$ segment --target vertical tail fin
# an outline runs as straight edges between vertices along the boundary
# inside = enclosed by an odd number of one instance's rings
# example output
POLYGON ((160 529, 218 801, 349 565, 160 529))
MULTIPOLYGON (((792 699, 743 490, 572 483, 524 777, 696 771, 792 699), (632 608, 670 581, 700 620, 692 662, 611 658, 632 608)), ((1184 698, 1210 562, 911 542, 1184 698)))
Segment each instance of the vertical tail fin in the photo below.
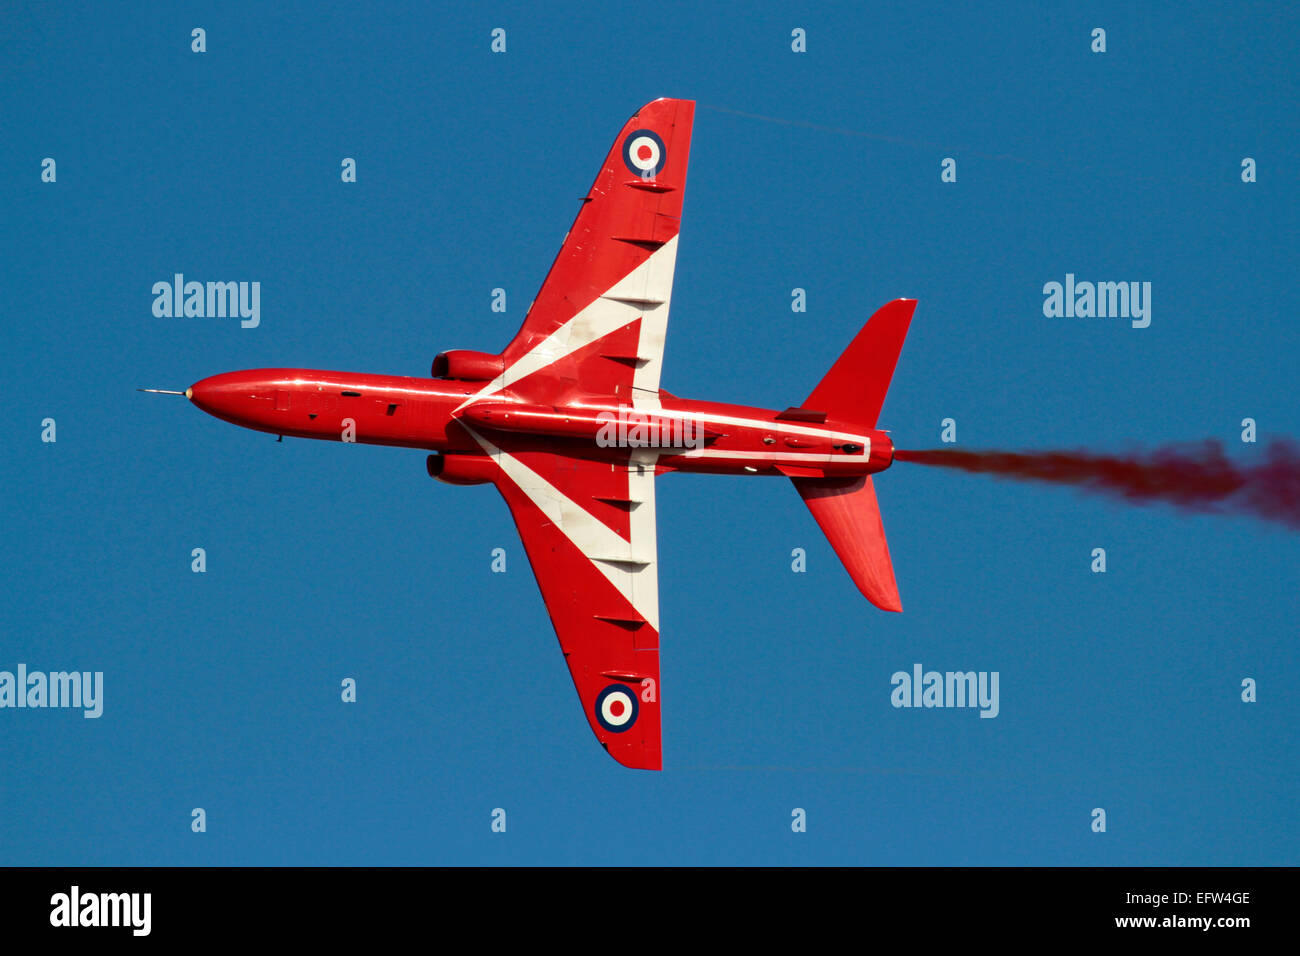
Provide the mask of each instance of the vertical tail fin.
POLYGON ((916 299, 896 299, 881 307, 868 321, 804 403, 802 407, 826 412, 830 418, 852 422, 868 428, 875 427, 882 406, 916 305, 916 299))
MULTIPOLYGON (((871 476, 866 475, 853 479, 792 478, 796 488, 860 591, 872 603, 883 610, 901 612, 902 606, 871 476)), ((871 317, 802 406, 807 409, 825 412, 829 418, 870 428, 875 428, 916 304, 916 299, 897 299, 884 305, 871 317)))
POLYGON ((863 476, 856 479, 793 479, 796 488, 862 594, 873 604, 883 610, 901 612, 902 607, 871 476, 863 476))

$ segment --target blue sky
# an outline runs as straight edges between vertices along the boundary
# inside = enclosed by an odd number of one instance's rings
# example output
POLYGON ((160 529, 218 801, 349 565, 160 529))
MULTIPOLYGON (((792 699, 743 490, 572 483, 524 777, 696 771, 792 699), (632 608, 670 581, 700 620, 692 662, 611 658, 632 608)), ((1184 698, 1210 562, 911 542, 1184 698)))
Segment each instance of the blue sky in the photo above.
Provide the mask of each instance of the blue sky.
POLYGON ((958 447, 1117 448, 1217 437, 1244 463, 1262 458, 1265 440, 1298 434, 1296 13, 1281 3, 1191 14, 1180 4, 807 6, 623 6, 485 5, 151 4, 6 9, 0 16, 0 194, 10 408, 6 438, 0 668, 103 670, 105 714, 0 709, 0 864, 1295 864, 1300 858, 1296 534, 1264 523, 1126 506, 1077 493, 901 464, 876 481, 906 613, 885 615, 862 600, 786 481, 675 475, 658 482, 665 772, 629 772, 604 755, 588 729, 505 506, 493 490, 434 484, 418 451, 271 439, 135 387, 181 388, 219 371, 280 365, 420 375, 443 348, 500 349, 514 333, 616 132, 641 103, 665 94, 698 101, 663 383, 674 394, 782 408, 804 398, 872 311, 900 294, 920 301, 881 422, 903 448, 936 446, 942 418, 957 420, 958 447), (262 323, 153 317, 150 287, 173 275, 262 282, 262 323), (1042 285, 1065 277, 1152 282, 1152 323, 1043 317, 1042 285), (1000 714, 890 706, 891 673, 925 668, 1000 672, 1000 714), (1261 444, 1239 443, 1242 418, 1257 419, 1261 444), (340 183, 341 158, 357 159, 358 183, 340 183), (357 679, 358 703, 340 702, 339 680, 357 679), (489 52, 491 28, 507 29, 507 53, 489 52), (1107 29, 1107 53, 1089 52, 1091 28, 1107 29), (1092 548, 1107 549, 1107 574, 1089 572, 1092 548), (957 159, 957 183, 940 183, 940 160, 957 159), (494 547, 507 549, 508 573, 489 572, 494 547), (190 832, 191 808, 207 810, 207 833, 190 832), (207 53, 189 51, 193 27, 207 29, 207 53), (190 573, 193 547, 206 548, 208 572, 190 573), (1244 677, 1258 681, 1258 703, 1238 699, 1244 677), (507 833, 489 832, 494 807, 507 809, 507 833), (1245 156, 1258 161, 1258 183, 1240 182, 1245 156), (489 310, 494 287, 507 289, 507 314, 489 310), (57 160, 57 183, 40 182, 42 158, 57 160), (1107 810, 1107 833, 1090 832, 1092 808, 1107 810), (791 549, 807 549, 807 573, 791 572, 791 549), (790 311, 794 287, 807 289, 807 313, 790 311), (44 417, 57 420, 57 443, 39 440, 44 417), (793 28, 807 30, 807 53, 790 51, 793 28), (794 807, 807 810, 807 833, 791 833, 794 807))

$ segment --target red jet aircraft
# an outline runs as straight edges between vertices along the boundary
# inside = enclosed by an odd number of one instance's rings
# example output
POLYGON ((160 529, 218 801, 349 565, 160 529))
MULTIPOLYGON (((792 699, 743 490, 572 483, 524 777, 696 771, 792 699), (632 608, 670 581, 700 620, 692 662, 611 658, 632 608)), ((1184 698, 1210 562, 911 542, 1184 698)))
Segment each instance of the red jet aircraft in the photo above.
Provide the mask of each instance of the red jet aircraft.
POLYGON ((803 404, 780 411, 683 399, 659 387, 694 113, 693 101, 663 98, 649 103, 628 121, 613 144, 519 332, 500 354, 456 350, 437 355, 429 378, 279 368, 231 372, 204 379, 183 392, 199 408, 223 420, 276 435, 426 449, 428 474, 450 484, 493 483, 511 509, 591 729, 613 758, 630 768, 661 769, 661 743, 655 477, 672 471, 785 476, 792 481, 863 595, 883 610, 902 611, 871 476, 892 464, 893 442, 875 426, 916 302, 898 298, 875 313, 803 404))

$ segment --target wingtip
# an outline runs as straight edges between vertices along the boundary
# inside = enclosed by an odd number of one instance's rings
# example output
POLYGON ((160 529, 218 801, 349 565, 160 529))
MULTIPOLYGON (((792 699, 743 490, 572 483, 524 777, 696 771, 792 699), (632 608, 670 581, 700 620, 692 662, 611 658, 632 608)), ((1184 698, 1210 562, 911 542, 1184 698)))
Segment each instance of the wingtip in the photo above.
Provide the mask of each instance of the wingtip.
POLYGON ((892 594, 884 595, 873 592, 859 585, 859 590, 868 601, 880 610, 892 613, 902 613, 903 609, 901 601, 896 589, 892 594))
POLYGON ((608 740, 599 740, 602 747, 611 758, 621 766, 631 769, 651 771, 657 772, 662 770, 662 755, 659 751, 617 752, 611 747, 608 740))

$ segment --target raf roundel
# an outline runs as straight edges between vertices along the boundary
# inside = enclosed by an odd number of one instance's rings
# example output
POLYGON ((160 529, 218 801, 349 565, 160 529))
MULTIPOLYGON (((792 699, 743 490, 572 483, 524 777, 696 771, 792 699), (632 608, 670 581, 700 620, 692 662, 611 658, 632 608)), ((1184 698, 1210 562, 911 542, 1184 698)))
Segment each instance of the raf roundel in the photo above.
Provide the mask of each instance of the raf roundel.
POLYGON ((638 713, 638 701, 636 693, 624 684, 612 684, 603 689, 598 695, 595 702, 595 713, 597 721, 603 729, 613 733, 621 733, 631 728, 636 721, 638 713))
POLYGON ((666 160, 666 150, 661 137, 649 129, 639 129, 629 134, 624 142, 623 151, 625 163, 629 170, 636 175, 645 178, 654 177, 662 170, 666 160))

